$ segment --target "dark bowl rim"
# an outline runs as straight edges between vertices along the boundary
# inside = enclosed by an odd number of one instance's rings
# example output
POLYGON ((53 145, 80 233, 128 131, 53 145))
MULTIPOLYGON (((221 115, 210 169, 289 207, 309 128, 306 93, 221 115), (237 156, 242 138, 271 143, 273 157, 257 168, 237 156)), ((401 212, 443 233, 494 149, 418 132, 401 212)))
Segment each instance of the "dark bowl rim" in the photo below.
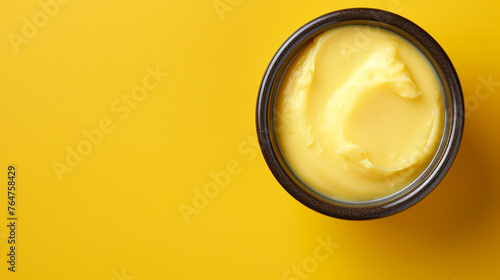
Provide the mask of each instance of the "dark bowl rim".
POLYGON ((462 135, 464 123, 464 107, 462 91, 459 79, 451 61, 443 49, 427 32, 411 21, 401 16, 387 11, 370 8, 352 8, 332 12, 321 16, 305 24, 291 35, 282 45, 273 57, 266 70, 261 83, 257 100, 256 117, 257 134, 262 153, 269 168, 277 180, 287 192, 304 205, 320 213, 337 218, 351 220, 362 220, 379 218, 395 214, 408 208, 420 201, 432 191, 443 178, 451 166, 458 151, 462 135), (283 162, 280 151, 276 147, 274 136, 274 129, 270 124, 273 115, 270 105, 274 105, 274 95, 285 69, 298 51, 313 38, 326 30, 341 26, 354 24, 371 25, 390 30, 406 38, 420 49, 429 60, 438 75, 445 94, 445 128, 448 138, 442 142, 439 148, 439 158, 435 160, 433 169, 426 171, 426 177, 413 186, 405 188, 404 192, 379 200, 366 203, 352 203, 334 200, 317 193, 302 183, 294 176, 283 162))

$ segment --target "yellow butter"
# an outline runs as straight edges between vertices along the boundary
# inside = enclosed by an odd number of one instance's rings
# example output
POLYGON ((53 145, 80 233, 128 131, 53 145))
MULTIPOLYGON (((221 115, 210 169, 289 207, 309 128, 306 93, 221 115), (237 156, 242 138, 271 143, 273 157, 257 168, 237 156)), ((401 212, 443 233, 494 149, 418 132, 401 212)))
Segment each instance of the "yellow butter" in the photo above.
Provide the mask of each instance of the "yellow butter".
POLYGON ((429 61, 413 44, 396 34, 384 29, 360 25, 334 28, 319 35, 299 53, 287 70, 280 86, 275 106, 275 127, 279 146, 285 161, 300 180, 314 190, 335 199, 346 201, 367 201, 385 197, 402 189, 416 179, 432 160, 442 135, 444 111, 442 87, 429 61))

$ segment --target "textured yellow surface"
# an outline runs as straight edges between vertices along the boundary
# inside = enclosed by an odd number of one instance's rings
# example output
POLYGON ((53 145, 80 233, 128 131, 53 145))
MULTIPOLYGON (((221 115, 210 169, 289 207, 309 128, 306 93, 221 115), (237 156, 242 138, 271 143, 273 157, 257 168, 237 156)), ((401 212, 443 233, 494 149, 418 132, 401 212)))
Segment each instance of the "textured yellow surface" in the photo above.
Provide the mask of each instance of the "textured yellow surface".
POLYGON ((263 1, 252 0, 156 1, 41 1, 54 4, 43 10, 38 1, 0 1, 0 169, 4 177, 0 193, 0 279, 116 279, 437 279, 500 279, 500 208, 499 169, 500 56, 499 1, 435 1, 413 0, 357 1, 263 1), (318 214, 301 205, 283 190, 272 176, 255 144, 254 108, 260 80, 271 57, 285 39, 305 22, 330 11, 357 6, 366 6, 395 11, 422 26, 443 46, 456 66, 467 101, 467 117, 462 146, 454 165, 440 186, 428 197, 414 207, 393 217, 367 222, 353 222, 337 220, 318 214), (10 163, 16 166, 16 272, 8 272, 7 169, 10 163))
POLYGON ((275 114, 276 137, 284 159, 296 176, 308 186, 327 196, 344 201, 368 201, 389 196, 412 183, 425 169, 433 158, 443 134, 444 110, 441 85, 429 61, 417 48, 402 37, 384 29, 365 26, 342 26, 320 34, 297 55, 285 73, 276 97, 275 114), (364 35, 368 43, 360 44, 360 35, 364 35))

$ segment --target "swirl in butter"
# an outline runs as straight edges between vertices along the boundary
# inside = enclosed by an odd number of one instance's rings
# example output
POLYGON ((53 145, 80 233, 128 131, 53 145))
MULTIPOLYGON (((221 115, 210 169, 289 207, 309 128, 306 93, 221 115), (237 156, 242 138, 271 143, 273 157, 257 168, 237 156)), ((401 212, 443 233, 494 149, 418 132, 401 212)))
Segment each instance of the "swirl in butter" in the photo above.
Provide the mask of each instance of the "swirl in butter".
POLYGON ((375 200, 393 194, 411 183, 425 170, 435 154, 442 136, 444 111, 442 87, 429 61, 415 46, 405 39, 387 30, 369 26, 355 25, 335 28, 320 34, 296 56, 286 72, 279 89, 275 105, 275 130, 280 150, 287 164, 297 177, 310 188, 324 195, 338 200, 354 202, 375 200))

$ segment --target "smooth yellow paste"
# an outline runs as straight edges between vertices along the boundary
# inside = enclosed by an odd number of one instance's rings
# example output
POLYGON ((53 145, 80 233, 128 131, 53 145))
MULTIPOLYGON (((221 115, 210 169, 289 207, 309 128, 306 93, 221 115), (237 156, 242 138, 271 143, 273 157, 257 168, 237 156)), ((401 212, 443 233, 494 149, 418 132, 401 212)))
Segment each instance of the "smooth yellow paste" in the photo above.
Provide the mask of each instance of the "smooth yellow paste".
POLYGON ((443 96, 441 85, 429 61, 413 44, 396 34, 384 29, 361 25, 354 25, 334 28, 319 35, 299 53, 287 70, 280 86, 275 105, 275 128, 279 146, 286 163, 299 179, 312 189, 335 199, 346 201, 367 201, 385 197, 400 190, 412 182, 423 172, 434 156, 442 136, 444 115, 443 96))

